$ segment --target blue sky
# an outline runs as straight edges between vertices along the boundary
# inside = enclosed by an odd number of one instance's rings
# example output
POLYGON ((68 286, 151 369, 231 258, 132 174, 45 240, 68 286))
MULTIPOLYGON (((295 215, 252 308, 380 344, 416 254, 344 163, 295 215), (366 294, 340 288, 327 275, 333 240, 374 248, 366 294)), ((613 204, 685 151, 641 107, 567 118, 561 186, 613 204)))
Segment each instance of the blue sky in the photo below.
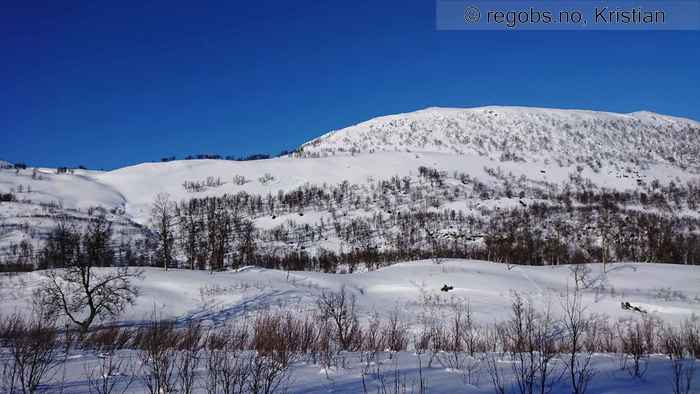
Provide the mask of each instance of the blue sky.
POLYGON ((436 31, 434 1, 255 1, 190 2, 162 1, 106 2, 36 2, 34 6, 2 6, 0 21, 0 159, 47 166, 76 165, 108 169, 173 155, 208 153, 239 156, 259 152, 275 153, 294 147, 318 135, 377 116, 435 106, 522 105, 629 112, 643 110, 700 119, 700 32, 602 31, 436 31))

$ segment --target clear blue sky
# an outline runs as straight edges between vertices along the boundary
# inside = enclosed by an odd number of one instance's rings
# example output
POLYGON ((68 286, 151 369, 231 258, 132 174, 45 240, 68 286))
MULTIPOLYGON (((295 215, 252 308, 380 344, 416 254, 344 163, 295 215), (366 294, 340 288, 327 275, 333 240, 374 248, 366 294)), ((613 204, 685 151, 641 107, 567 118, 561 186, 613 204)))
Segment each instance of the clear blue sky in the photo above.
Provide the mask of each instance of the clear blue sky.
POLYGON ((700 32, 588 31, 563 32, 485 31, 436 31, 434 1, 282 1, 254 0, 210 2, 144 1, 137 2, 37 1, 33 8, 0 5, 0 159, 51 166, 84 164, 91 168, 114 168, 167 156, 206 153, 236 156, 258 152, 275 153, 298 145, 322 133, 384 114, 410 111, 430 106, 522 105, 629 112, 643 109, 700 120, 700 32))

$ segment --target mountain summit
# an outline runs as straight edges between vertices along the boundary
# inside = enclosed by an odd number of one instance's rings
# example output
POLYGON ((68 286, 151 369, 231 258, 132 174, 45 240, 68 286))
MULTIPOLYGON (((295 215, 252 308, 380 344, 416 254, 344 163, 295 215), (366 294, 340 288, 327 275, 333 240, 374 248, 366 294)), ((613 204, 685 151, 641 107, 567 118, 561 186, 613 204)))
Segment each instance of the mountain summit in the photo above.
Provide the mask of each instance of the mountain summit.
POLYGON ((487 156, 492 159, 506 161, 532 161, 548 160, 564 165, 580 163, 662 163, 687 168, 700 169, 700 123, 692 120, 662 115, 644 111, 625 114, 591 111, 517 107, 495 107, 465 108, 429 108, 414 112, 380 117, 352 126, 328 133, 300 146, 301 157, 320 157, 339 154, 366 153, 385 151, 434 152, 487 156))

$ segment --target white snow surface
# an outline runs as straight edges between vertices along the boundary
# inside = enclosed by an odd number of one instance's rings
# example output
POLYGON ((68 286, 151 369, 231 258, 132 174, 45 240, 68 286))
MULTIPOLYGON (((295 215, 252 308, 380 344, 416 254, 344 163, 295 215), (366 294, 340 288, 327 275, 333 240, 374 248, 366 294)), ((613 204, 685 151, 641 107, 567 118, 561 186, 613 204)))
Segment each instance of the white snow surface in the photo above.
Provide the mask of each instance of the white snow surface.
MULTIPOLYGON (((554 316, 559 313, 561 300, 572 280, 570 268, 566 266, 508 268, 504 265, 478 261, 448 260, 440 264, 428 261, 402 263, 376 271, 344 275, 303 272, 286 272, 249 267, 237 271, 214 273, 146 268, 144 281, 138 283, 141 293, 135 306, 123 315, 123 324, 132 325, 151 318, 155 312, 158 318, 173 318, 184 324, 191 318, 215 326, 265 310, 283 309, 300 315, 314 310, 316 298, 324 291, 336 291, 343 287, 357 298, 360 315, 363 320, 376 311, 383 316, 396 308, 415 331, 420 316, 429 313, 447 318, 452 302, 469 302, 478 324, 488 324, 505 319, 509 312, 512 291, 517 291, 539 308, 550 305, 554 316), (454 291, 446 294, 438 290, 444 283, 454 286, 454 291)), ((700 271, 691 266, 618 263, 609 267, 608 274, 603 274, 601 265, 591 265, 590 287, 583 291, 588 313, 604 319, 619 320, 639 318, 640 313, 622 310, 619 302, 627 301, 672 324, 700 313, 700 271)), ((362 363, 357 353, 342 353, 337 356, 338 367, 327 367, 304 360, 293 362, 290 367, 291 379, 284 384, 285 391, 291 393, 362 393, 362 363)), ((597 354, 591 359, 595 375, 588 392, 594 394, 642 393, 652 394, 669 392, 670 364, 664 355, 653 355, 648 359, 649 367, 644 379, 635 379, 620 369, 619 355, 597 354)), ((493 393, 485 362, 473 372, 471 383, 465 383, 465 370, 453 370, 436 360, 431 367, 427 366, 428 354, 421 358, 422 371, 429 393, 493 393)), ((365 379, 369 392, 376 392, 381 386, 380 375, 389 386, 397 375, 410 388, 418 378, 418 356, 410 350, 396 354, 380 353, 365 379)), ((2 314, 29 310, 29 292, 44 278, 42 271, 3 277, 0 293, 2 314)), ((63 393, 86 393, 90 390, 83 374, 99 365, 98 353, 75 350, 68 356, 63 393)), ((513 384, 511 360, 501 357, 498 362, 508 385, 513 384)), ((130 365, 140 365, 137 356, 126 349, 116 355, 130 365)), ((566 377, 554 389, 553 394, 570 393, 566 377)), ((144 392, 139 376, 127 392, 136 393, 144 392)), ((114 379, 126 382, 132 370, 124 368, 114 379)), ((48 386, 57 390, 61 387, 60 379, 48 386)))
MULTIPOLYGON (((136 282, 141 292, 137 302, 122 318, 125 322, 148 320, 156 310, 159 317, 183 321, 194 319, 217 325, 233 318, 240 318, 268 308, 307 312, 314 309, 316 300, 323 292, 338 291, 343 287, 357 298, 362 317, 367 318, 376 312, 383 316, 398 308, 411 323, 434 305, 448 313, 448 306, 456 302, 469 303, 478 321, 487 323, 506 319, 510 312, 512 292, 516 291, 529 298, 542 309, 548 304, 555 313, 568 288, 575 286, 570 266, 515 266, 479 261, 453 259, 437 264, 432 261, 404 262, 374 271, 349 274, 332 274, 271 270, 250 266, 234 271, 211 273, 203 271, 146 268, 144 280, 136 282), (448 293, 439 291, 445 283, 455 288, 448 293)), ((589 306, 588 312, 616 319, 632 318, 640 314, 620 309, 622 300, 643 307, 648 313, 670 322, 678 322, 700 313, 700 270, 693 266, 640 263, 616 263, 608 266, 608 272, 604 274, 602 264, 591 264, 583 299, 589 306)), ((43 271, 4 277, 0 292, 4 301, 0 310, 5 314, 28 309, 31 292, 43 277, 43 271)))
MULTIPOLYGON (((410 352, 391 353, 385 352, 378 355, 377 360, 370 363, 362 362, 360 353, 343 353, 337 357, 340 367, 326 367, 302 360, 290 364, 289 373, 275 393, 304 394, 353 394, 364 393, 362 374, 365 369, 364 386, 368 393, 392 392, 396 380, 401 393, 418 393, 419 377, 423 378, 425 392, 439 394, 493 394, 494 390, 486 366, 486 361, 478 361, 480 355, 476 358, 467 357, 467 364, 475 366, 471 374, 471 383, 467 383, 468 370, 448 369, 435 360, 429 368, 426 363, 430 355, 410 352)), ((591 369, 595 374, 587 390, 587 394, 671 394, 671 365, 667 357, 662 355, 651 355, 647 361, 648 368, 644 378, 632 378, 626 371, 620 370, 620 357, 612 354, 594 354, 591 359, 591 369)), ((99 371, 99 364, 104 358, 103 354, 89 351, 69 353, 66 366, 54 379, 53 384, 43 385, 42 389, 70 394, 93 393, 85 377, 91 371, 99 371)), ((116 353, 113 359, 121 363, 121 367, 106 380, 115 382, 115 391, 130 393, 148 393, 144 385, 145 373, 136 371, 142 366, 140 360, 134 352, 122 350, 116 353), (134 381, 125 389, 129 380, 134 381)), ((517 392, 512 366, 514 362, 510 358, 497 356, 496 361, 502 373, 507 392, 517 392)), ((568 394, 572 392, 565 375, 552 389, 551 394, 568 394)), ((201 366, 195 371, 199 379, 206 379, 206 366, 201 366)), ((196 394, 207 393, 200 380, 193 390, 196 394)), ((691 386, 691 391, 700 388, 696 377, 691 386)))

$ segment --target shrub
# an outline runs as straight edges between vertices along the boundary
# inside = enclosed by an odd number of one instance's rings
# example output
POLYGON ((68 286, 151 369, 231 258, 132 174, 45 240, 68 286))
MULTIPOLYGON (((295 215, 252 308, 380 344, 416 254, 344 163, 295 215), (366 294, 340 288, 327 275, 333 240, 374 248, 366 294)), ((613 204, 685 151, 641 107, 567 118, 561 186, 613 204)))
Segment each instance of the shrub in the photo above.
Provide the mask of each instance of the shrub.
POLYGON ((258 178, 258 180, 261 184, 266 185, 270 183, 275 180, 275 177, 269 173, 265 173, 264 175, 258 178))
POLYGON ((0 193, 0 202, 13 202, 17 201, 17 200, 15 195, 11 193, 0 193))
POLYGON ((0 388, 9 393, 17 392, 28 393, 35 393, 40 385, 45 383, 52 378, 52 373, 62 360, 58 357, 60 350, 57 331, 53 325, 39 320, 27 321, 18 316, 13 316, 5 325, 3 332, 4 340, 9 352, 10 357, 4 361, 1 372, 0 388))
POLYGON ((343 286, 340 291, 336 293, 330 292, 323 292, 317 301, 317 305, 321 315, 325 320, 330 321, 334 331, 334 335, 335 339, 342 350, 354 350, 361 340, 361 330, 357 316, 355 295, 350 295, 343 286))

